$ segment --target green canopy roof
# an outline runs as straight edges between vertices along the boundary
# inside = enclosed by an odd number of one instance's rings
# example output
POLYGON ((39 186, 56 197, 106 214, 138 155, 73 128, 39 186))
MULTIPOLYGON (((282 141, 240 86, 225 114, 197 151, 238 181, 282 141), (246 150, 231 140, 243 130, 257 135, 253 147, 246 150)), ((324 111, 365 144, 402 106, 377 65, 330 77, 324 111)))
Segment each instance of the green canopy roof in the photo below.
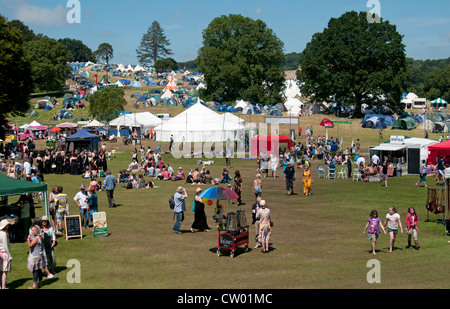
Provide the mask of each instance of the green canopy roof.
POLYGON ((47 191, 47 184, 43 183, 36 183, 22 180, 14 179, 5 175, 0 173, 0 195, 12 195, 28 193, 44 192, 47 191))

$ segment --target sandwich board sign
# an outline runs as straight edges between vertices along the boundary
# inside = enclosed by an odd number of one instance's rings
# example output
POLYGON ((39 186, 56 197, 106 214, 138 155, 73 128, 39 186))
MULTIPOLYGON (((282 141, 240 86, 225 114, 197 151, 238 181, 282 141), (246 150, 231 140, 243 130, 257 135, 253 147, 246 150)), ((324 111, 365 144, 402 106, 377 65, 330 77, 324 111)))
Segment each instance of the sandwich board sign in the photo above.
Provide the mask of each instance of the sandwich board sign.
POLYGON ((83 235, 82 236, 81 216, 79 215, 74 215, 70 216, 65 216, 64 218, 66 237, 66 241, 70 238, 79 237, 82 239, 83 235))
POLYGON ((94 236, 95 237, 106 237, 108 236, 107 227, 106 212, 96 212, 94 213, 93 214, 94 236))

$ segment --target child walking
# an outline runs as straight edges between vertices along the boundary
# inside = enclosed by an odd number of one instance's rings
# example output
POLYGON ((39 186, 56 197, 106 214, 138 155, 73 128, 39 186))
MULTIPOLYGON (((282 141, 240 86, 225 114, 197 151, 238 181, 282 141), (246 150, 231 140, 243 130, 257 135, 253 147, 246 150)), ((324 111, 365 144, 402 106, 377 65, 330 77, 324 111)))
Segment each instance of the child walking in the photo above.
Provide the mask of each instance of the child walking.
POLYGON ((406 216, 406 222, 408 238, 408 248, 412 248, 411 243, 411 239, 413 236, 415 244, 415 249, 417 250, 420 248, 418 244, 418 230, 417 226, 418 222, 418 218, 414 208, 412 206, 408 208, 408 212, 406 216))
POLYGON ((368 240, 373 242, 372 243, 372 254, 376 256, 376 249, 375 251, 376 242, 380 232, 380 225, 386 235, 386 231, 383 225, 380 224, 381 220, 378 216, 377 210, 373 209, 370 214, 370 216, 363 232, 363 235, 367 230, 368 236, 368 240))
POLYGON ((403 233, 403 229, 402 224, 400 220, 400 216, 397 212, 396 208, 393 206, 391 206, 387 215, 386 214, 386 219, 383 225, 384 225, 385 228, 387 223, 388 225, 388 230, 390 237, 390 248, 389 252, 391 253, 393 252, 394 244, 396 239, 396 235, 398 231, 399 226, 402 234, 403 233))

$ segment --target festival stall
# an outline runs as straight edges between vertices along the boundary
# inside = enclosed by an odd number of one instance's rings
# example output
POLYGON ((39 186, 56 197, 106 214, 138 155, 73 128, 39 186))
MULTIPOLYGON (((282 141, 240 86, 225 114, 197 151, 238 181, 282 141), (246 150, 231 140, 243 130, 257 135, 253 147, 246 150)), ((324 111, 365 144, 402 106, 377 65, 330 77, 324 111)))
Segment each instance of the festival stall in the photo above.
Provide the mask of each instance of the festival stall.
POLYGON ((29 193, 43 193, 44 203, 45 215, 49 216, 49 205, 47 188, 47 184, 43 183, 36 183, 12 178, 0 173, 0 195, 2 199, 0 210, 0 220, 5 219, 10 219, 19 220, 21 212, 20 207, 12 205, 7 205, 7 196, 19 195, 29 193))
POLYGON ((286 136, 282 135, 276 136, 258 136, 251 139, 251 156, 258 156, 260 152, 267 152, 268 156, 270 154, 277 153, 279 150, 279 144, 287 144, 287 149, 292 150, 294 143, 292 139, 286 136))
POLYGON ((446 142, 439 143, 434 145, 428 146, 428 164, 431 165, 435 165, 441 156, 445 157, 444 158, 444 162, 447 164, 450 164, 450 141, 444 141, 446 142))
POLYGON ((98 149, 98 145, 100 141, 100 136, 90 133, 85 130, 81 130, 65 138, 65 152, 78 150, 80 152, 84 150, 97 151, 98 149))

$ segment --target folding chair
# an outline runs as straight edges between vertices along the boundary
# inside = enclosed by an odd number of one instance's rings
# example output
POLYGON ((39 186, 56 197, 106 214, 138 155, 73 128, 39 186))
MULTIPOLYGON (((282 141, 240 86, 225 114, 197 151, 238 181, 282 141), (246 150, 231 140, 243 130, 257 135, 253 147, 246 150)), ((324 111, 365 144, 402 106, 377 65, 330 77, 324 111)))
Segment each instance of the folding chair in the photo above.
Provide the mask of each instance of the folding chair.
POLYGON ((347 177, 346 169, 344 168, 342 168, 339 172, 336 179, 339 179, 341 177, 342 179, 346 179, 347 177))
POLYGON ((325 171, 322 165, 318 165, 317 167, 318 173, 318 178, 325 178, 325 171))
POLYGON ((327 178, 330 179, 336 179, 336 171, 335 167, 334 169, 330 169, 328 166, 328 173, 327 178))
POLYGON ((356 181, 354 180, 358 181, 361 180, 362 182, 363 178, 362 175, 358 169, 356 167, 353 172, 353 179, 351 180, 356 181))

